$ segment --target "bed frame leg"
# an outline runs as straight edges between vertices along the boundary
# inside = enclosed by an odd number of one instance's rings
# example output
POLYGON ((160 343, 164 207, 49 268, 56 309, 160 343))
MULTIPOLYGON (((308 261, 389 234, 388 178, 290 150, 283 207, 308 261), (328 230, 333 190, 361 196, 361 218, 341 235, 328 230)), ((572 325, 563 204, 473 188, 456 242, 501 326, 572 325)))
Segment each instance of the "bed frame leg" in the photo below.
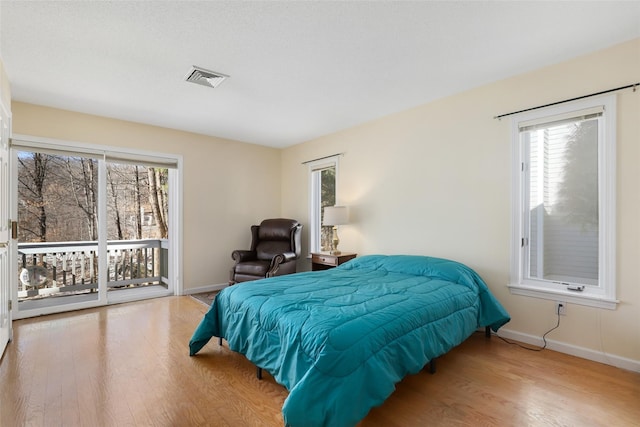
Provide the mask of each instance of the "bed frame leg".
POLYGON ((435 374, 436 370, 436 358, 434 358, 430 360, 429 365, 429 373, 431 374, 435 374))
POLYGON ((486 338, 490 338, 491 336, 491 331, 490 326, 486 326, 485 329, 485 336, 486 338))
POLYGON ((260 380, 262 380, 262 368, 258 367, 257 368, 257 378, 260 380))

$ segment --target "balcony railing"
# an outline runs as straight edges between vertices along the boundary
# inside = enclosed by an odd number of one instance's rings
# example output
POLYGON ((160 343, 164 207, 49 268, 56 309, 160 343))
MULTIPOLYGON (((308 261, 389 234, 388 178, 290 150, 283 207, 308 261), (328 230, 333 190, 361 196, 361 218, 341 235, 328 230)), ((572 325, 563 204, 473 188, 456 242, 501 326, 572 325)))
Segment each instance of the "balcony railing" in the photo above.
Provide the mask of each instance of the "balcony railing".
POLYGON ((20 277, 18 299, 28 299, 48 296, 98 292, 98 269, 105 265, 107 266, 107 286, 109 290, 119 288, 138 287, 152 285, 166 285, 168 275, 166 270, 167 240, 161 239, 111 241, 107 242, 107 264, 98 262, 98 242, 62 242, 22 243, 18 245, 20 277))

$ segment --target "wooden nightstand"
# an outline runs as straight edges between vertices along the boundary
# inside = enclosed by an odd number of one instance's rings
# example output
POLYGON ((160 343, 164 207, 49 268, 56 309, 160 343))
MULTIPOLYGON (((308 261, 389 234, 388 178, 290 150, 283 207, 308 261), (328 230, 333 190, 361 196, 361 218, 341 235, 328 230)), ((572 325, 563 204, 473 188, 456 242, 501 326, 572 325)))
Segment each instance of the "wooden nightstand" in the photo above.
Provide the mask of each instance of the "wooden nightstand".
POLYGON ((344 263, 356 257, 358 255, 354 253, 342 253, 338 255, 334 255, 327 253, 311 253, 312 271, 324 270, 335 267, 344 263))

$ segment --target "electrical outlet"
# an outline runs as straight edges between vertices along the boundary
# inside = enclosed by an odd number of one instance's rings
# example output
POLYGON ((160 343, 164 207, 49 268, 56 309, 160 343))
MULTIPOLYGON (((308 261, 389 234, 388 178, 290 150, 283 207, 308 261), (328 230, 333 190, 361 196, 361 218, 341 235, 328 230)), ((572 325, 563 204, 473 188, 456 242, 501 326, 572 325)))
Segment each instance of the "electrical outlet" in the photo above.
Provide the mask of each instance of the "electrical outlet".
POLYGON ((566 315, 567 302, 556 302, 556 313, 560 315, 566 315))

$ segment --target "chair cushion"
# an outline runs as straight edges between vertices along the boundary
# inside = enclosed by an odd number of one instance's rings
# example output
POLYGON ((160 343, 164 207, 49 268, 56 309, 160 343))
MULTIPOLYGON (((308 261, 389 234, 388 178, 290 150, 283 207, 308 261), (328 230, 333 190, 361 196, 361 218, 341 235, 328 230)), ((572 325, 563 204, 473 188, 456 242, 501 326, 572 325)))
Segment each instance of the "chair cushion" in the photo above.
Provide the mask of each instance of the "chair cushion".
POLYGON ((291 237, 292 229, 294 229, 298 223, 298 221, 289 219, 278 218, 276 219, 268 219, 261 222, 258 232, 258 237, 260 241, 267 240, 279 240, 291 242, 291 237))
POLYGON ((270 261, 254 260, 256 261, 248 261, 236 264, 235 269, 235 274, 244 274, 249 275, 260 276, 264 277, 269 269, 270 265, 270 261))
POLYGON ((279 254, 292 251, 291 247, 290 240, 283 241, 279 240, 274 240, 270 241, 260 241, 256 247, 256 255, 259 260, 267 260, 270 262, 273 257, 279 254))

